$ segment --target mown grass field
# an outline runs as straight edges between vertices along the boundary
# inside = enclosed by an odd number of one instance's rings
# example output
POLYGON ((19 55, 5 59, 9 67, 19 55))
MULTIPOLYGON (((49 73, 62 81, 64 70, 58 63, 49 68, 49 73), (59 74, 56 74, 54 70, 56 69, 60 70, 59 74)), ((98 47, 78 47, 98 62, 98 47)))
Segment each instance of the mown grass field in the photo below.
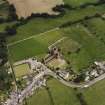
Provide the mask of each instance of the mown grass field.
POLYGON ((100 60, 104 60, 105 58, 105 44, 102 42, 96 37, 92 34, 87 31, 85 27, 80 24, 79 24, 66 28, 62 29, 54 30, 50 32, 45 33, 36 37, 36 36, 32 38, 16 44, 12 45, 9 47, 10 49, 13 61, 16 61, 21 60, 25 58, 28 58, 34 56, 38 56, 39 58, 43 57, 43 55, 47 54, 48 48, 50 45, 54 43, 58 40, 64 37, 67 37, 57 45, 60 48, 63 55, 66 60, 70 62, 72 68, 76 71, 81 71, 85 68, 86 68, 95 61, 100 60), (77 53, 78 48, 80 49, 77 53))
POLYGON ((94 36, 100 39, 100 41, 105 41, 105 20, 103 20, 100 18, 96 18, 89 20, 85 22, 87 25, 87 27, 91 33, 93 33, 94 36))
POLYGON ((86 8, 82 9, 72 10, 68 10, 66 9, 65 15, 61 16, 60 16, 57 18, 52 19, 50 18, 45 19, 41 18, 34 18, 30 20, 27 24, 21 26, 17 29, 17 33, 16 35, 9 38, 8 39, 8 43, 11 43, 16 41, 21 40, 25 38, 29 37, 33 35, 38 35, 40 33, 53 29, 60 26, 61 25, 67 22, 71 22, 70 21, 72 22, 77 20, 82 19, 86 16, 92 16, 98 12, 101 14, 102 12, 103 14, 105 10, 104 6, 105 8, 105 4, 104 4, 100 6, 90 6, 86 8))
MULTIPOLYGON (((41 104, 46 105, 81 105, 79 101, 76 97, 76 91, 73 89, 65 86, 56 80, 54 79, 50 79, 52 80, 49 80, 47 84, 48 90, 45 88, 43 88, 37 91, 36 92, 31 98, 27 101, 28 105, 43 105, 41 104), (40 101, 39 99, 40 96, 40 101)), ((105 80, 101 80, 103 81, 99 82, 92 86, 88 88, 84 89, 79 89, 78 91, 82 92, 85 102, 86 100, 87 105, 105 105, 104 96, 105 98, 105 91, 104 93, 105 87, 105 80)))
POLYGON ((29 73, 30 75, 30 69, 28 64, 24 64, 16 66, 15 65, 14 70, 15 74, 17 78, 28 75, 29 73))
POLYGON ((80 105, 79 101, 78 100, 75 95, 75 93, 73 89, 65 86, 56 80, 54 79, 52 79, 48 81, 47 84, 48 89, 44 88, 40 90, 37 91, 28 101, 28 105, 80 105))
MULTIPOLYGON (((32 38, 13 45, 9 46, 9 49, 11 53, 11 58, 14 62, 16 61, 35 56, 39 59, 45 56, 47 52, 50 45, 54 43, 58 40, 64 37, 68 37, 56 46, 61 48, 63 56, 65 59, 70 61, 71 66, 75 71, 79 72, 83 69, 86 68, 95 61, 98 60, 105 60, 105 28, 105 21, 100 18, 96 18, 85 21, 88 27, 85 27, 80 24, 70 26, 66 28, 61 29, 52 31, 50 32, 45 33, 42 32, 45 32, 60 26, 65 23, 70 22, 76 21, 82 19, 86 16, 92 16, 97 13, 104 14, 105 12, 105 4, 101 5, 95 6, 89 6, 83 9, 77 8, 79 9, 73 10, 65 9, 65 14, 56 18, 46 18, 48 19, 40 18, 34 18, 28 21, 28 23, 24 25, 19 26, 17 29, 17 34, 7 39, 9 44, 29 37, 34 35, 35 37, 32 38), (75 51, 79 48, 81 49, 77 52, 75 51), (43 33, 41 36, 39 33, 43 33)), ((80 105, 79 101, 76 97, 74 89, 65 86, 53 79, 52 79, 47 82, 48 90, 45 87, 39 90, 27 101, 29 105, 80 105)), ((105 105, 104 96, 105 98, 105 91, 104 93, 105 87, 105 82, 104 80, 87 89, 83 90, 82 91, 85 99, 88 104, 89 105, 105 105)), ((81 5, 85 3, 90 3, 97 2, 97 0, 64 0, 64 2, 74 7, 78 7, 81 5)), ((8 10, 7 12, 8 7, 6 7, 7 3, 2 5, 0 3, 0 15, 4 17, 8 16, 8 10)), ((23 67, 15 68, 21 70, 21 72, 17 72, 17 77, 21 76, 25 73, 25 74, 30 73, 26 70, 28 70, 26 66, 21 66, 23 67), (25 68, 26 72, 24 72, 25 68)), ((5 27, 11 24, 12 23, 3 23, 5 24, 0 24, 0 32, 4 31, 5 27)))
POLYGON ((54 59, 50 61, 50 63, 49 61, 47 65, 50 67, 55 69, 56 71, 56 68, 65 69, 67 66, 67 64, 65 60, 63 59, 54 59))
POLYGON ((87 32, 87 31, 83 26, 79 25, 75 26, 72 26, 68 28, 63 29, 65 35, 69 37, 73 40, 77 42, 81 46, 80 50, 81 49, 78 53, 73 53, 69 55, 70 54, 66 55, 68 54, 65 55, 66 59, 70 60, 71 62, 71 64, 74 69, 75 71, 75 69, 81 71, 81 69, 82 69, 88 66, 95 61, 100 60, 104 60, 105 58, 105 44, 98 39, 98 38, 93 36, 91 33, 87 32))
POLYGON ((14 61, 23 60, 21 59, 28 58, 33 56, 37 56, 41 57, 46 54, 47 54, 48 49, 48 45, 49 46, 54 43, 58 40, 62 38, 63 36, 59 29, 54 31, 53 31, 43 34, 40 35, 36 37, 36 36, 32 38, 27 40, 11 46, 9 47, 11 52, 12 58, 14 61))
POLYGON ((86 3, 93 3, 99 1, 97 0, 64 0, 65 3, 69 4, 74 7, 76 7, 86 3))
POLYGON ((101 80, 103 81, 99 82, 93 86, 87 89, 83 90, 83 93, 86 101, 88 105, 105 105, 105 100, 104 99, 105 95, 105 91, 104 93, 105 89, 105 80, 101 80))
POLYGON ((8 15, 9 6, 7 2, 8 1, 0 0, 0 17, 6 18, 8 15))

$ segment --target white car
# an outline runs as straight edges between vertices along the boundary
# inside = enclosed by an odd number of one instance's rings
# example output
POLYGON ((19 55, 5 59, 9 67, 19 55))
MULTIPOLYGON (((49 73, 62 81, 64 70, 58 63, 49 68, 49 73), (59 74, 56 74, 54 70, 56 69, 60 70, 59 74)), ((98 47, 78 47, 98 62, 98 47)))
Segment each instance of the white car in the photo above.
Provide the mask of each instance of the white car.
POLYGON ((83 86, 86 88, 89 86, 87 85, 83 86))

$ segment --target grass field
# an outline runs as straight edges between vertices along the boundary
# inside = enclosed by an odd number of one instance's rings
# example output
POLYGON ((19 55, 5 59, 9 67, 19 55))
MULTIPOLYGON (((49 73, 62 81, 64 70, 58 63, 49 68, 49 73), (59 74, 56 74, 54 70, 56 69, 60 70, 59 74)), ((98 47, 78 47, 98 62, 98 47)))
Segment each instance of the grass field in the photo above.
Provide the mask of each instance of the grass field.
MULTIPOLYGON (((27 40, 21 41, 18 43, 14 44, 10 46, 9 47, 11 54, 11 59, 15 62, 27 58, 35 56, 39 59, 43 57, 47 54, 49 46, 54 43, 58 40, 64 37, 68 37, 56 45, 60 47, 64 58, 69 61, 71 66, 75 71, 79 72, 83 69, 86 68, 95 61, 98 60, 105 60, 105 21, 100 18, 96 18, 85 21, 88 27, 86 28, 82 25, 80 24, 69 26, 66 28, 55 30, 49 32, 45 32, 50 30, 55 29, 65 23, 70 22, 76 21, 82 19, 86 16, 92 16, 97 13, 104 14, 105 12, 105 4, 102 5, 94 6, 89 6, 83 9, 78 8, 74 10, 66 9, 65 10, 65 14, 57 17, 55 18, 38 18, 38 17, 30 19, 27 23, 27 24, 22 25, 17 28, 17 34, 8 38, 7 41, 8 44, 27 38, 28 38, 34 35, 35 36, 27 40), (80 49, 81 50, 77 51, 79 47, 80 49)), ((28 100, 27 99, 28 105, 80 105, 80 103, 76 96, 76 93, 74 89, 65 86, 56 80, 52 79, 47 82, 47 84, 48 90, 44 87, 40 89, 28 100)), ((102 81, 89 88, 80 90, 82 92, 85 99, 87 103, 87 105, 105 105, 105 99, 104 101, 105 94, 104 89, 105 91, 105 80, 102 81)), ((21 77, 30 73, 30 69, 28 65, 24 64, 14 67, 15 73, 17 78, 21 77)), ((70 5, 74 7, 78 7, 83 4, 88 3, 93 3, 99 1, 97 0, 64 0, 65 3, 70 5)), ((2 0, 0 0, 1 4, 0 5, 0 17, 7 18, 8 14, 8 6, 7 2, 2 3, 2 0)), ((8 23, 4 22, 6 23, 0 24, 0 32, 3 32, 6 26, 15 24, 11 22, 8 23)), ((52 62, 53 65, 57 66, 59 62, 53 61, 52 62)))
POLYGON ((64 2, 73 6, 76 7, 86 3, 94 3, 98 1, 99 0, 64 0, 64 2))
POLYGON ((8 43, 11 43, 16 41, 21 40, 25 38, 29 37, 33 35, 38 35, 38 34, 49 30, 59 26, 62 24, 63 24, 69 21, 69 22, 72 21, 70 22, 75 21, 81 19, 82 19, 86 16, 91 16, 96 13, 98 12, 101 13, 99 14, 104 13, 105 9, 104 6, 105 8, 105 4, 102 4, 104 5, 94 7, 92 6, 88 7, 84 9, 70 10, 66 10, 66 11, 65 15, 57 18, 52 19, 50 18, 45 19, 41 18, 36 18, 32 19, 26 24, 21 26, 17 29, 17 33, 16 35, 9 38, 8 39, 8 43))
POLYGON ((83 93, 86 101, 88 105, 105 105, 105 99, 104 101, 105 94, 104 90, 105 92, 105 80, 102 80, 102 81, 89 88, 85 90, 83 90, 83 93))
POLYGON ((74 26, 67 28, 63 29, 65 35, 69 37, 76 42, 79 43, 80 47, 81 45, 81 50, 77 53, 73 53, 69 55, 69 54, 67 55, 66 53, 66 59, 70 60, 71 62, 71 64, 75 71, 76 70, 82 71, 80 70, 88 66, 92 63, 97 60, 101 60, 103 59, 104 61, 105 57, 105 45, 97 38, 93 36, 85 30, 83 26, 79 25, 75 26, 74 26))
POLYGON ((34 56, 39 56, 47 54, 48 48, 48 46, 52 44, 63 37, 62 32, 61 34, 60 30, 55 30, 57 31, 52 31, 41 35, 36 37, 34 37, 30 39, 23 42, 21 42, 15 45, 10 46, 10 50, 12 55, 12 59, 15 61, 22 60, 22 59, 27 58, 34 56))
POLYGON ((50 79, 52 80, 49 80, 47 84, 48 90, 44 88, 39 91, 34 94, 36 95, 31 96, 33 97, 29 99, 28 104, 29 105, 80 105, 79 101, 78 100, 75 96, 75 93, 73 89, 65 86, 61 84, 61 83, 54 79, 50 79), (40 101, 39 99, 40 96, 40 101))
POLYGON ((61 59, 55 59, 51 60, 49 63, 48 61, 48 66, 53 67, 55 70, 56 68, 65 69, 67 66, 67 64, 65 60, 61 59))
POLYGON ((62 53, 66 56, 69 52, 73 53, 74 52, 79 48, 81 47, 78 42, 77 42, 73 40, 68 37, 66 38, 62 41, 56 45, 59 49, 60 48, 62 53))
MULTIPOLYGON (((65 86, 56 80, 54 79, 50 79, 52 80, 49 80, 47 84, 48 88, 48 90, 44 88, 43 88, 39 90, 27 101, 28 103, 28 105, 43 105, 41 104, 46 105, 80 105, 79 101, 76 97, 75 91, 71 88, 65 86), (40 96, 40 101, 39 99, 40 96)), ((105 80, 101 80, 103 81, 99 82, 92 86, 88 88, 84 89, 79 89, 80 92, 82 92, 84 98, 87 104, 88 105, 105 105, 104 96, 105 98, 105 91, 104 93, 105 87, 105 80)))
POLYGON ((17 78, 30 74, 30 69, 28 64, 24 64, 16 66, 15 65, 14 70, 15 74, 17 78))
MULTIPOLYGON (((66 12, 64 16, 52 19, 50 18, 46 19, 40 18, 36 18, 32 19, 26 24, 21 26, 17 29, 17 33, 16 35, 9 38, 8 39, 8 43, 12 43, 29 37, 35 35, 35 37, 17 44, 13 45, 9 47, 11 52, 12 58, 15 61, 13 62, 34 56, 37 56, 37 58, 41 58, 44 57, 48 50, 48 46, 51 44, 52 44, 61 38, 66 36, 69 38, 64 42, 63 42, 59 45, 61 48, 64 54, 64 57, 68 60, 69 60, 71 65, 73 69, 77 71, 81 71, 81 69, 88 67, 90 64, 97 60, 104 60, 105 58, 105 53, 104 55, 105 50, 105 46, 103 42, 99 40, 100 39, 94 36, 95 35, 91 36, 81 25, 79 28, 75 26, 72 26, 68 28, 57 31, 52 31, 47 33, 43 33, 43 32, 47 32, 46 31, 57 27, 66 22, 75 21, 83 18, 86 16, 90 16, 98 12, 101 14, 102 13, 104 13, 105 9, 105 4, 104 4, 100 6, 89 6, 83 9, 72 10, 66 10, 66 12), (78 54, 74 52, 80 47, 81 49, 78 54), (40 36, 39 32, 40 34, 41 32, 43 36, 40 36), (68 53, 69 51, 73 53, 69 54, 68 53)), ((100 24, 99 28, 102 24, 102 27, 104 27, 104 25, 103 21, 101 19, 97 19, 100 20, 97 24, 99 23, 100 24)), ((97 29, 96 29, 98 34, 101 31, 97 29)), ((104 28, 103 29, 103 38, 104 36, 104 28)), ((88 2, 88 1, 89 0, 85 1, 88 2)))
POLYGON ((6 24, 0 24, 0 32, 3 32, 4 31, 6 26, 8 25, 6 24))
POLYGON ((65 39, 60 43, 57 46, 61 48, 63 54, 65 59, 69 61, 70 61, 72 68, 77 71, 81 71, 82 69, 86 68, 92 63, 95 61, 100 60, 104 60, 105 58, 105 44, 102 42, 96 37, 87 32, 83 26, 79 24, 73 26, 66 28, 65 28, 61 30, 57 30, 42 34, 42 35, 35 37, 19 43, 17 44, 15 44, 9 47, 11 52, 12 58, 15 61, 21 60, 25 58, 28 58, 34 56, 38 56, 40 58, 41 55, 45 55, 46 54, 48 50, 48 46, 54 43, 58 40, 62 38, 63 37, 67 37, 69 38, 65 39), (80 49, 80 50, 77 54, 76 51, 79 47, 80 49), (26 53, 21 53, 24 52, 26 53), (69 53, 70 51, 70 55, 69 53))
POLYGON ((63 4, 63 1, 61 0, 49 0, 51 1, 47 0, 40 0, 36 1, 32 0, 27 0, 27 2, 22 0, 17 1, 15 0, 7 0, 9 3, 14 5, 16 9, 16 14, 18 15, 19 19, 22 18, 28 18, 26 17, 31 16, 32 13, 40 13, 38 14, 43 13, 47 13, 52 15, 53 14, 58 14, 51 9, 53 8, 57 5, 59 5, 63 4))
POLYGON ((93 35, 100 39, 104 39, 102 40, 105 41, 105 27, 104 29, 105 25, 105 20, 103 20, 100 18, 95 18, 93 19, 92 19, 88 21, 86 21, 86 23, 88 27, 88 29, 89 29, 91 33, 95 33, 93 35))
POLYGON ((11 26, 17 22, 12 22, 10 23, 6 23, 0 24, 0 32, 4 32, 6 27, 9 26, 11 26))
POLYGON ((7 2, 2 0, 0 2, 0 17, 3 18, 1 17, 6 18, 7 18, 8 14, 9 6, 7 2))

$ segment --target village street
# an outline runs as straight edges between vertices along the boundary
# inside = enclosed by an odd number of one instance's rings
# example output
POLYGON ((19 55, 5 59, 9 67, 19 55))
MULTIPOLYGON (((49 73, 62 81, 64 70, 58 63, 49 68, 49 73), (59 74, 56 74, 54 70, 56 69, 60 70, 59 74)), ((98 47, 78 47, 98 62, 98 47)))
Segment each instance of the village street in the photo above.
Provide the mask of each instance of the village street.
POLYGON ((41 72, 33 78, 33 82, 32 80, 31 84, 28 85, 23 91, 19 92, 20 91, 13 92, 11 93, 10 98, 11 99, 9 99, 5 102, 6 103, 2 105, 21 105, 24 100, 25 99, 33 94, 33 93, 36 89, 41 87, 43 84, 43 83, 46 84, 43 82, 44 80, 42 81, 39 79, 43 78, 44 75, 49 75, 56 79, 63 84, 70 87, 75 88, 85 88, 89 87, 99 81, 105 78, 105 73, 91 81, 81 84, 77 84, 72 82, 68 82, 66 81, 58 75, 44 65, 45 64, 40 63, 41 67, 43 68, 41 72))

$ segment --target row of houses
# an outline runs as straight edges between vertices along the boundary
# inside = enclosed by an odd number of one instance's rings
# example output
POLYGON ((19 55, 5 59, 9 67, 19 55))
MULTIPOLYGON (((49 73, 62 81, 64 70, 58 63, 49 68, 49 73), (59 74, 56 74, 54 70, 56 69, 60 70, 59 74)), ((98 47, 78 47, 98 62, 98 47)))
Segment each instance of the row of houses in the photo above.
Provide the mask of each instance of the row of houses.
POLYGON ((90 80, 98 77, 104 73, 105 73, 105 61, 99 62, 95 61, 97 62, 94 62, 94 66, 90 68, 89 69, 85 74, 86 76, 85 80, 86 82, 90 81, 90 80))

